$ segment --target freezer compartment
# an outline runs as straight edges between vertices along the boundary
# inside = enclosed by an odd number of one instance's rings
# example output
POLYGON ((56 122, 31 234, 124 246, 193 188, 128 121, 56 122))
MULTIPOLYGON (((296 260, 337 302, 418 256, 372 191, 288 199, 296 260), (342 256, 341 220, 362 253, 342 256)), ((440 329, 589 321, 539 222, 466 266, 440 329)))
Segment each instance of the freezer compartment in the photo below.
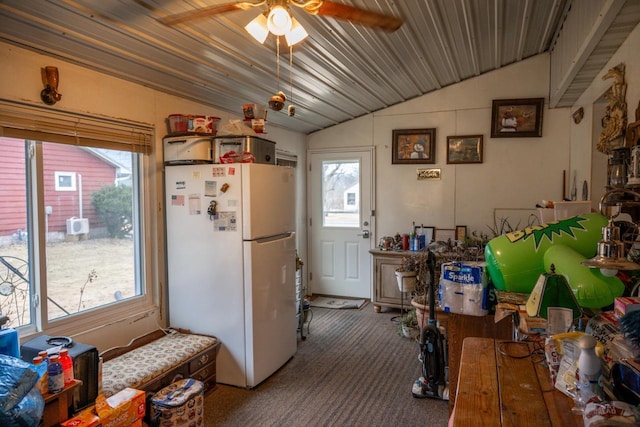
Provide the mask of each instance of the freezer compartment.
POLYGON ((213 138, 214 162, 219 163, 219 158, 232 150, 239 154, 246 152, 253 154, 256 163, 275 164, 275 142, 262 138, 254 136, 226 136, 222 137, 217 137, 213 138))
POLYGON ((208 136, 171 136, 163 139, 165 165, 179 165, 188 164, 213 163, 212 152, 212 137, 208 136))

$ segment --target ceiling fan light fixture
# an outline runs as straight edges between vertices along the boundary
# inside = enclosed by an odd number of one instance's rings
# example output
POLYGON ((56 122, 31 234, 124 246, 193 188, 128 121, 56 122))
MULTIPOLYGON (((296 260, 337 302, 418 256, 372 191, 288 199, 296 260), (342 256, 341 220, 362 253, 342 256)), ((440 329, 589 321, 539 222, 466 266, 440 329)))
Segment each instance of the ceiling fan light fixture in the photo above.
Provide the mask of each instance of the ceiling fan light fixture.
POLYGON ((245 30, 255 39, 262 44, 264 43, 269 33, 269 30, 267 26, 267 18, 264 14, 260 14, 249 23, 245 26, 245 30))
POLYGON ((296 44, 305 39, 308 35, 307 31, 304 28, 296 19, 292 17, 292 23, 290 31, 285 34, 285 38, 287 42, 288 46, 292 46, 296 44))
POLYGON ((282 6, 276 4, 270 11, 267 20, 267 26, 270 32, 277 36, 281 36, 285 34, 291 30, 292 23, 292 19, 288 11, 282 6))

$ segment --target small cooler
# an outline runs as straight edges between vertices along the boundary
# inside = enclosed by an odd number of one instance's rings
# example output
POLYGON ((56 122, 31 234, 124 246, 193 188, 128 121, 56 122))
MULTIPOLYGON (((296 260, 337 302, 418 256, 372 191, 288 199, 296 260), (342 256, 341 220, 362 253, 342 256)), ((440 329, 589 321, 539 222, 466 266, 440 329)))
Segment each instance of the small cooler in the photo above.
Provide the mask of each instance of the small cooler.
POLYGON ((153 396, 150 401, 151 410, 150 415, 150 423, 151 427, 170 427, 187 425, 191 427, 204 427, 204 416, 203 412, 204 404, 204 384, 200 381, 191 378, 187 378, 173 383, 162 389, 153 396))

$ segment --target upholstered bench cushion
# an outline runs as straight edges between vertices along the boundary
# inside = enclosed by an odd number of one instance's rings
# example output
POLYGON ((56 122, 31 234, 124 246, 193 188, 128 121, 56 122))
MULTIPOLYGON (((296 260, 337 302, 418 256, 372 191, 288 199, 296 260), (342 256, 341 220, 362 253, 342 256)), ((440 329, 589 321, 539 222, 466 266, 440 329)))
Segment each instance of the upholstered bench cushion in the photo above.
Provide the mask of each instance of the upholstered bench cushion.
POLYGON ((172 333, 158 339, 103 363, 102 372, 102 386, 104 395, 108 397, 127 387, 138 388, 161 376, 176 367, 203 350, 217 343, 215 338, 208 336, 179 333, 172 333))

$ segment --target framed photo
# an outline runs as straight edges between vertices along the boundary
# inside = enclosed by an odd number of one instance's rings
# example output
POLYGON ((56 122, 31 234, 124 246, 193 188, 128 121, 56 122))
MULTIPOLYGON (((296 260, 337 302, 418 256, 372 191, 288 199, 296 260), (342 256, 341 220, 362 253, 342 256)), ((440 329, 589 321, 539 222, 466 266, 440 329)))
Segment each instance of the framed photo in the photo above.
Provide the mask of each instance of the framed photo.
POLYGON ((434 239, 435 229, 435 227, 429 226, 418 225, 414 226, 414 231, 416 235, 421 231, 423 232, 425 236, 425 240, 427 244, 431 243, 434 239))
POLYGON ((460 241, 464 241, 467 236, 467 226, 456 226, 455 233, 455 240, 460 241))
POLYGON ((447 164, 453 164, 476 163, 483 163, 483 135, 467 135, 465 136, 447 136, 447 164))
POLYGON ((542 125, 544 98, 530 98, 528 99, 511 99, 493 100, 492 107, 491 136, 493 138, 534 137, 542 137, 542 125))
POLYGON ((392 164, 431 164, 435 163, 435 128, 427 129, 414 129, 392 130, 392 164))
POLYGON ((435 231, 435 235, 434 239, 437 241, 442 241, 447 242, 448 240, 455 241, 456 237, 456 230, 452 229, 436 229, 435 231))

